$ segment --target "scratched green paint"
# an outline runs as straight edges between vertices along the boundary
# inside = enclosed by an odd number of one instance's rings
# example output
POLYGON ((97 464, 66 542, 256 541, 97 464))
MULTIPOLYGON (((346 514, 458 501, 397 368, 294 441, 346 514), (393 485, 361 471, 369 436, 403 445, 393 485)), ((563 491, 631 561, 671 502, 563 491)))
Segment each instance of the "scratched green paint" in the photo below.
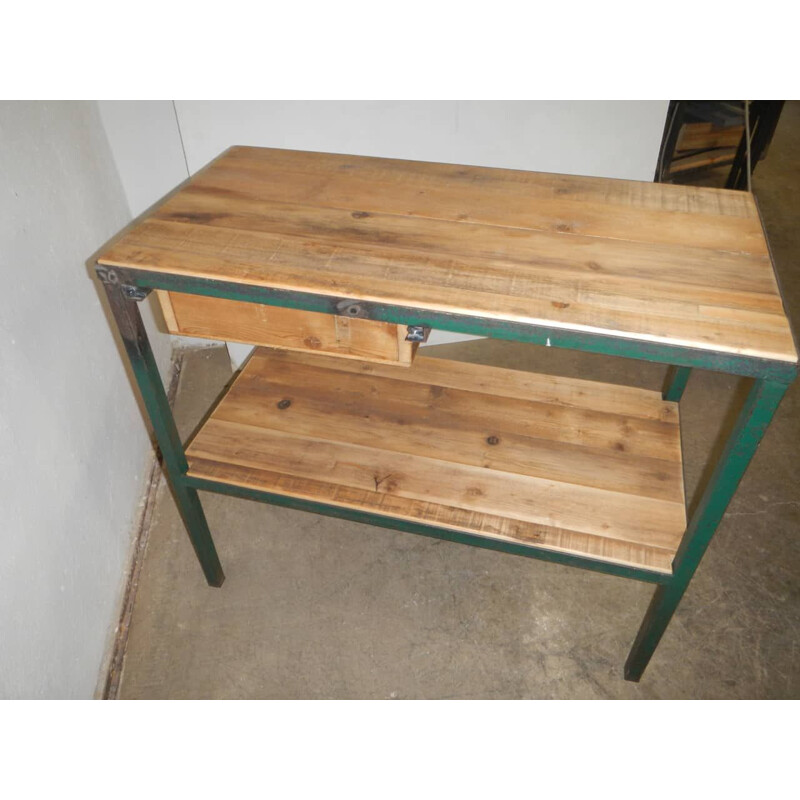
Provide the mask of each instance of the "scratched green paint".
POLYGON ((691 369, 687 367, 681 367, 671 366, 667 379, 667 386, 662 398, 667 401, 676 402, 680 401, 689 379, 691 373, 691 369))
POLYGON ((627 680, 638 681, 647 665, 698 566, 729 503, 778 407, 787 387, 779 383, 761 380, 755 381, 713 474, 691 519, 673 563, 673 580, 656 590, 625 666, 625 676, 627 680))
MULTIPOLYGON (((369 319, 404 325, 420 325, 439 330, 524 342, 555 347, 643 360, 685 367, 694 367, 791 383, 797 375, 797 364, 747 356, 658 343, 497 319, 468 316, 368 302, 363 302, 364 307, 369 309, 369 319)), ((336 314, 336 303, 344 298, 222 282, 187 276, 178 276, 139 270, 114 268, 132 285, 332 314, 336 314)))
POLYGON ((178 508, 207 581, 212 586, 222 586, 224 575, 206 519, 196 491, 183 482, 182 477, 188 467, 184 451, 150 345, 141 318, 137 303, 124 297, 119 286, 105 285, 111 308, 117 322, 130 363, 162 455, 164 469, 178 508))

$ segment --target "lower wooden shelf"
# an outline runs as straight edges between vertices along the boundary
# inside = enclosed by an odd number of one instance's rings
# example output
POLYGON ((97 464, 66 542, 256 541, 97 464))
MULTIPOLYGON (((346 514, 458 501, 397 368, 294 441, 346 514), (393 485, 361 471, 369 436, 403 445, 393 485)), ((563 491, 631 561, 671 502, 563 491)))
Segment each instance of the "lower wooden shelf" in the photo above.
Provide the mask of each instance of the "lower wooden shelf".
POLYGON ((431 525, 667 574, 686 524, 678 407, 651 391, 423 357, 406 368, 259 348, 187 448, 190 476, 431 525))

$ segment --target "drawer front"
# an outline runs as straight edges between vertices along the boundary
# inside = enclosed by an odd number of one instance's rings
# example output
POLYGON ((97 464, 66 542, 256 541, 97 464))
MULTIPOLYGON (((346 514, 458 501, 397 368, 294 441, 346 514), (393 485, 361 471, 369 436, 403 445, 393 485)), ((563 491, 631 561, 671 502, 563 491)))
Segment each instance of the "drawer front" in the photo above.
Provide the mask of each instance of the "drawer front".
POLYGON ((168 330, 175 334, 302 351, 322 353, 367 361, 389 362, 407 366, 411 364, 418 344, 405 341, 406 327, 388 323, 203 296, 173 292, 157 291, 168 330))

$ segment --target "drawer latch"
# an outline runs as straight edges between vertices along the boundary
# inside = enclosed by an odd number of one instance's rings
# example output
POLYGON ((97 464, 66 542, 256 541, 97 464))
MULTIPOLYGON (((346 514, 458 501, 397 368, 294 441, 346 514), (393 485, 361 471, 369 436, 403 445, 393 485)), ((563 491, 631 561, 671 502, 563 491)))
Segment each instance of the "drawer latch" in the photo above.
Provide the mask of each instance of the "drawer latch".
POLYGON ((422 343, 426 342, 431 331, 430 327, 425 326, 409 325, 407 328, 407 334, 404 340, 411 342, 418 342, 422 343))

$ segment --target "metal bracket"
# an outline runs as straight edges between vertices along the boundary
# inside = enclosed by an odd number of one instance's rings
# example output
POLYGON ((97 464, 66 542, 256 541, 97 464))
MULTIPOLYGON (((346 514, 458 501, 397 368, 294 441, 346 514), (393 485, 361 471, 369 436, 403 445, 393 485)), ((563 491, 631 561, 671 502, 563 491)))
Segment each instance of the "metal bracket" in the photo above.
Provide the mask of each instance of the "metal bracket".
POLYGON ((146 298, 152 290, 151 288, 145 288, 129 285, 122 285, 121 288, 123 295, 127 298, 138 302, 146 298))
POLYGON ((152 290, 151 288, 143 288, 132 285, 120 283, 120 277, 116 270, 107 266, 97 265, 96 272, 101 282, 105 284, 114 286, 119 285, 123 295, 128 299, 138 302, 146 298, 152 290))
POLYGON ((96 271, 97 275, 101 282, 105 284, 115 285, 119 283, 119 277, 116 271, 112 268, 101 265, 96 265, 96 271))
POLYGON ((357 301, 351 300, 342 300, 336 304, 336 313, 342 316, 355 318, 368 319, 369 315, 367 310, 363 304, 357 301))
POLYGON ((411 342, 418 342, 423 343, 427 341, 431 328, 426 326, 412 325, 407 326, 407 334, 404 340, 411 342))

